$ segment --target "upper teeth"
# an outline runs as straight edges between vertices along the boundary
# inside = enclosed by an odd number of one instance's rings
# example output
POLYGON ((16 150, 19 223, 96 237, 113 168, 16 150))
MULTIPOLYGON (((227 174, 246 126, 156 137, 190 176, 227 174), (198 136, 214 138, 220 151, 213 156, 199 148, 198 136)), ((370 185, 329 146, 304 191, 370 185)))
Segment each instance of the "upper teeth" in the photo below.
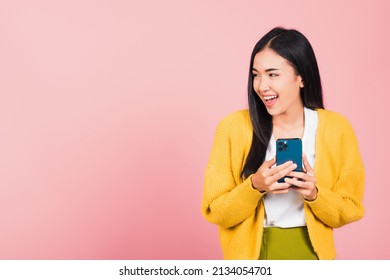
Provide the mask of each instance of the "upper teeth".
POLYGON ((264 96, 264 99, 267 101, 272 99, 277 98, 276 94, 275 96, 264 96))

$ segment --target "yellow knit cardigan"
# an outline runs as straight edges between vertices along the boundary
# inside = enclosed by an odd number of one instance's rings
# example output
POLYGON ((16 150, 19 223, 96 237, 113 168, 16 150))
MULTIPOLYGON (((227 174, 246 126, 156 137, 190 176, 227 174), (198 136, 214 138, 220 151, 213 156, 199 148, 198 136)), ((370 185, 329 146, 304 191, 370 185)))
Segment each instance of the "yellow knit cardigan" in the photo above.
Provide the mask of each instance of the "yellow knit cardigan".
MULTIPOLYGON (((222 120, 218 125, 205 175, 204 188, 202 202, 202 214, 209 222, 219 225, 219 237, 225 259, 258 259, 261 246, 264 216, 263 194, 252 188, 250 176, 243 180, 240 175, 251 146, 252 138, 252 127, 248 110, 242 110, 231 114, 222 120)), ((304 201, 304 211, 310 239, 316 253, 320 259, 334 259, 336 255, 334 243, 333 229, 355 221, 363 216, 364 169, 355 134, 349 122, 340 114, 321 109, 317 109, 319 119, 316 137, 316 155, 314 168, 317 181, 318 195, 315 201, 304 201)))

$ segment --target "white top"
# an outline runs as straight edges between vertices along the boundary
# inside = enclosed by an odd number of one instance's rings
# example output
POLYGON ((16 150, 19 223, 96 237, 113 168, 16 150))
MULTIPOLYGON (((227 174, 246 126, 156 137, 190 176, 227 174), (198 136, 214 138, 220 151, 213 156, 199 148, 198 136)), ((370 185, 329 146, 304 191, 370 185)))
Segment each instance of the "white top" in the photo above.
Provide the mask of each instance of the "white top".
MULTIPOLYGON (((304 202, 300 193, 294 191, 290 191, 286 194, 275 194, 267 193, 263 198, 265 209, 265 214, 264 227, 278 227, 285 228, 301 226, 305 226, 306 224, 303 206, 304 202)), ((304 110, 305 126, 302 141, 302 148, 307 157, 309 163, 314 169, 315 155, 315 139, 318 122, 318 112, 305 107, 304 110)), ((272 159, 276 154, 276 141, 272 135, 266 154, 266 160, 272 159)))

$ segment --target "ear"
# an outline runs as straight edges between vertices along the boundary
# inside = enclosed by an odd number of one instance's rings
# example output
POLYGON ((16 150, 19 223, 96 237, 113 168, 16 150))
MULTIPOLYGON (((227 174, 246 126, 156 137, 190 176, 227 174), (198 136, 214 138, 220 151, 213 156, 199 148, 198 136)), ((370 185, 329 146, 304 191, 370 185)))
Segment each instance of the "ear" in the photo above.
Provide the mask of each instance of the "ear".
POLYGON ((302 88, 304 87, 304 83, 302 78, 301 75, 297 75, 297 78, 300 80, 299 87, 302 88))

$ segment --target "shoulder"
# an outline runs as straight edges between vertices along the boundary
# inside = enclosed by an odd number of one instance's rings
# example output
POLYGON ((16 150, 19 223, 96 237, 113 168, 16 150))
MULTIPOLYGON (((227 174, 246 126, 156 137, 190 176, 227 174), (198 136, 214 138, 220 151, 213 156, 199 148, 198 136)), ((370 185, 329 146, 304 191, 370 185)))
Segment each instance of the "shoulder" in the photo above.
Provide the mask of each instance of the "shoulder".
POLYGON ((327 123, 328 125, 341 126, 350 126, 350 122, 349 121, 346 117, 341 114, 337 112, 332 111, 323 109, 317 109, 318 114, 319 122, 323 123, 327 123))
POLYGON ((234 129, 237 129, 245 127, 251 127, 251 122, 249 112, 248 110, 238 110, 226 116, 219 122, 218 127, 234 129))
POLYGON ((344 135, 348 137, 355 137, 355 133, 353 128, 349 120, 343 115, 339 113, 332 111, 321 109, 317 109, 318 115, 318 129, 323 133, 331 137, 338 135, 344 135))
POLYGON ((249 111, 247 110, 241 110, 231 113, 226 116, 218 123, 216 131, 216 135, 218 138, 222 138, 226 139, 227 138, 231 140, 239 141, 240 142, 245 140, 243 139, 248 139, 252 137, 252 126, 250 118, 249 111))

